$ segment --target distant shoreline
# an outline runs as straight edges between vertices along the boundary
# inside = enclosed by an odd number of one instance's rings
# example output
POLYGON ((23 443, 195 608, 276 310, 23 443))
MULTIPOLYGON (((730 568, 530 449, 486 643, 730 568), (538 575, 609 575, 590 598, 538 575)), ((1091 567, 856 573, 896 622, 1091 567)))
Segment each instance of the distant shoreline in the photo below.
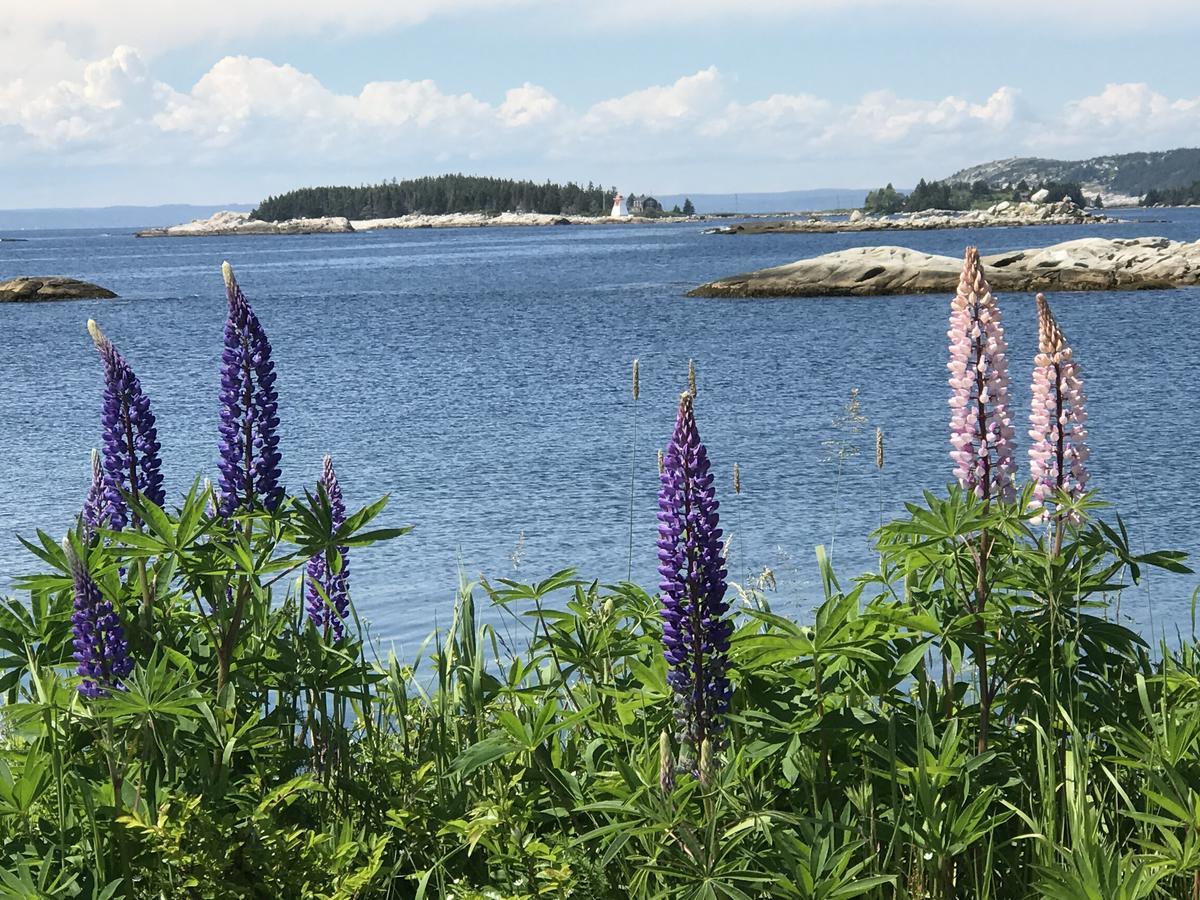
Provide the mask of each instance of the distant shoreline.
POLYGON ((541 227, 563 225, 601 225, 695 223, 710 221, 721 216, 705 215, 649 217, 627 216, 623 217, 563 215, 506 212, 494 215, 482 213, 460 213, 433 215, 417 214, 388 218, 353 220, 343 217, 302 218, 271 222, 253 219, 245 212, 221 211, 206 219, 198 219, 185 224, 145 229, 136 232, 136 237, 188 237, 262 235, 288 235, 334 233, 352 233, 379 230, 445 228, 471 228, 508 226, 541 227))

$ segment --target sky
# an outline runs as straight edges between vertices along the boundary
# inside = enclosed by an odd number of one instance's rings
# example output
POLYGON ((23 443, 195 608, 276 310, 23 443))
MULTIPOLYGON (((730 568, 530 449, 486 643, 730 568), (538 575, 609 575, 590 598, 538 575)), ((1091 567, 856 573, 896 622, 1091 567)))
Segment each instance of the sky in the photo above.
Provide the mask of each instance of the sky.
POLYGON ((638 193, 730 192, 904 186, 988 159, 1032 155, 1079 159, 1101 153, 1162 149, 1200 144, 1200 72, 1190 63, 1200 28, 1198 0, 686 0, 88 0, 0 0, 0 207, 11 208, 126 204, 250 202, 306 184, 361 183, 453 171, 521 178, 590 181, 638 193))

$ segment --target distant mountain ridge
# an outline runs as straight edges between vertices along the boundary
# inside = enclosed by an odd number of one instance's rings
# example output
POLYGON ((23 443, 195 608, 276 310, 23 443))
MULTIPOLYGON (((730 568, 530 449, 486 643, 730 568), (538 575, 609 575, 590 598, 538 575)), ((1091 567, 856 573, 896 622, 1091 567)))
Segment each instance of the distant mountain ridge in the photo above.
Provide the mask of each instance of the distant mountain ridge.
POLYGON ((992 186, 1016 185, 1023 180, 1031 185, 1048 181, 1078 183, 1088 196, 1100 194, 1107 205, 1124 202, 1135 202, 1150 191, 1186 187, 1200 179, 1200 148, 1181 148, 1165 151, 1137 152, 1099 156, 1083 160, 1060 160, 1032 157, 1023 157, 997 160, 965 168, 949 176, 946 181, 969 184, 981 180, 992 186))

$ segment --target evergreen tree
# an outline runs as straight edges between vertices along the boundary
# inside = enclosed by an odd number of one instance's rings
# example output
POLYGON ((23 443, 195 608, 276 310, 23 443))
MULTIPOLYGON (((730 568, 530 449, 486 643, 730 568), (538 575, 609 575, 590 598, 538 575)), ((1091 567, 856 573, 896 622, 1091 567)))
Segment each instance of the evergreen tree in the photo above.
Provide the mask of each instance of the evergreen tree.
POLYGON ((695 208, 690 198, 685 198, 685 200, 682 211, 685 215, 695 215, 695 208))

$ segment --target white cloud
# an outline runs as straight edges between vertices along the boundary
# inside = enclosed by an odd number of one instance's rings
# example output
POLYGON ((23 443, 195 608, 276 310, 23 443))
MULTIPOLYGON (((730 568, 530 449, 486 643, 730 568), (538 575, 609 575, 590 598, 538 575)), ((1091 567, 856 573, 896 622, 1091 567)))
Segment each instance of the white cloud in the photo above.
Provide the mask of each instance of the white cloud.
POLYGON ((365 170, 388 176, 455 168, 539 177, 592 177, 666 189, 697 187, 759 189, 893 181, 901 185, 995 157, 1044 153, 1085 156, 1099 151, 1191 143, 1200 125, 1200 98, 1170 98, 1143 84, 1114 84, 1059 109, 1034 110, 1013 87, 999 87, 988 97, 921 98, 874 90, 851 102, 837 102, 809 93, 778 93, 759 98, 738 98, 732 81, 715 66, 577 108, 564 103, 547 87, 527 82, 507 89, 492 103, 469 92, 449 92, 431 80, 372 81, 354 92, 337 92, 300 68, 258 57, 228 56, 219 60, 187 90, 178 90, 154 78, 152 64, 130 46, 123 46, 83 66, 78 76, 38 86, 25 77, 0 81, 0 158, 10 170, 55 164, 78 167, 137 166, 263 173, 297 184, 316 171, 351 180, 365 170))

